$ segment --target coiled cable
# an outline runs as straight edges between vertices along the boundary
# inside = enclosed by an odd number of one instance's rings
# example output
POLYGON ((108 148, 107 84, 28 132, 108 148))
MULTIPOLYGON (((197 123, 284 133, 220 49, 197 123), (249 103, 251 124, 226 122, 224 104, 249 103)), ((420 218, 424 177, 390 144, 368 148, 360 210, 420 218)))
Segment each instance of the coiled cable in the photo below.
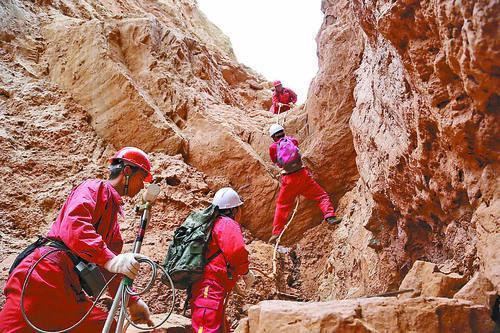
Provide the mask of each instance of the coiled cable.
MULTIPOLYGON (((79 321, 67 328, 61 329, 63 330, 51 331, 45 330, 38 327, 30 321, 26 313, 24 305, 24 296, 29 283, 29 280, 34 270, 42 260, 51 254, 59 251, 70 252, 69 250, 56 248, 47 252, 38 259, 29 269, 26 275, 21 292, 20 303, 21 312, 24 319, 31 328, 40 333, 62 333, 70 331, 80 325, 89 315, 95 307, 111 282, 116 278, 117 274, 114 274, 107 282, 96 298, 92 305, 85 314, 79 321)), ((151 278, 145 288, 138 292, 133 291, 128 285, 122 295, 122 307, 125 299, 125 292, 133 296, 138 296, 143 294, 150 290, 157 275, 157 268, 160 268, 168 279, 172 292, 172 304, 166 318, 157 325, 145 328, 138 326, 132 322, 127 313, 127 311, 125 311, 127 321, 135 327, 141 330, 151 330, 159 327, 165 323, 173 312, 175 301, 175 290, 173 282, 165 269, 160 265, 146 257, 137 260, 141 263, 146 263, 151 267, 152 271, 151 278)))

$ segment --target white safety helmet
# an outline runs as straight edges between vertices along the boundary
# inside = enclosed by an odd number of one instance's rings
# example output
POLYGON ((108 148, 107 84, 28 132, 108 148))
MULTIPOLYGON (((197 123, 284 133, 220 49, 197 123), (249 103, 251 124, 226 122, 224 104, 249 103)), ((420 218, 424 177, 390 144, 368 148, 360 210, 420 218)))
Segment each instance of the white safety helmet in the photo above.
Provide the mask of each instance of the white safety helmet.
POLYGON ((236 207, 241 206, 243 202, 240 197, 236 191, 229 187, 224 187, 217 191, 213 199, 212 204, 217 206, 221 209, 227 209, 236 207))
POLYGON ((269 134, 271 137, 275 135, 277 133, 281 131, 284 131, 284 129, 281 125, 277 124, 272 124, 269 129, 269 134))

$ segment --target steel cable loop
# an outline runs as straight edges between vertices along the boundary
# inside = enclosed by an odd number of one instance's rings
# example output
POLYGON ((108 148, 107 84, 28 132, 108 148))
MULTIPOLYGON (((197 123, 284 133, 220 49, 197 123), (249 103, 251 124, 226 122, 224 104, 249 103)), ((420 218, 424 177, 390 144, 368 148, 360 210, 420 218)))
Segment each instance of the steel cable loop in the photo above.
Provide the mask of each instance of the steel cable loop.
MULTIPOLYGON (((147 257, 146 258, 138 259, 139 262, 146 262, 153 268, 152 277, 150 281, 147 286, 140 292, 134 292, 134 294, 130 293, 131 289, 127 286, 125 290, 130 295, 139 295, 144 293, 150 289, 152 285, 152 281, 156 280, 157 269, 159 268, 164 274, 168 278, 169 282, 172 292, 172 300, 170 309, 166 317, 158 324, 152 327, 142 327, 134 323, 130 318, 127 310, 125 308, 124 311, 125 317, 129 324, 140 330, 145 331, 153 330, 161 326, 168 320, 172 313, 174 309, 175 303, 175 289, 173 281, 164 267, 158 264, 147 257)), ((125 291, 122 295, 122 307, 126 301, 126 295, 125 291)))
MULTIPOLYGON (((23 284, 21 295, 20 304, 21 312, 25 321, 26 321, 31 328, 40 333, 64 333, 73 329, 80 325, 89 315, 96 306, 98 302, 106 290, 109 284, 113 281, 117 274, 114 274, 107 282, 96 298, 92 305, 82 318, 77 322, 71 326, 57 331, 49 331, 38 328, 37 326, 30 321, 25 311, 24 304, 24 298, 27 287, 29 283, 29 280, 34 270, 42 260, 51 254, 60 251, 69 252, 68 250, 62 249, 53 249, 40 257, 29 269, 23 284)), ((163 267, 147 257, 138 259, 139 262, 148 264, 152 269, 151 278, 145 288, 138 292, 133 291, 128 285, 125 290, 129 295, 138 296, 143 294, 150 290, 157 276, 157 271, 159 267, 168 279, 172 291, 172 304, 166 318, 153 327, 141 327, 133 323, 128 314, 125 310, 125 317, 131 325, 140 330, 152 330, 157 328, 164 324, 168 320, 172 313, 175 305, 175 289, 174 284, 171 278, 163 267)), ((125 291, 122 295, 122 304, 125 304, 125 291)))
POLYGON ((40 257, 29 269, 23 284, 20 300, 20 306, 22 315, 24 319, 28 324, 32 328, 36 331, 42 333, 63 333, 71 330, 80 325, 88 316, 95 307, 103 294, 106 290, 109 284, 113 281, 116 276, 116 274, 113 275, 104 286, 93 303, 92 305, 82 318, 76 323, 69 327, 61 330, 55 331, 50 331, 44 330, 39 328, 30 321, 25 311, 24 304, 24 296, 31 276, 34 270, 41 261, 49 255, 58 251, 70 252, 68 250, 62 249, 53 249, 40 257))
POLYGON ((125 288, 128 294, 132 296, 139 296, 145 293, 150 290, 157 276, 157 267, 158 265, 153 261, 147 257, 142 258, 136 259, 139 263, 147 263, 151 268, 152 269, 151 278, 146 286, 140 291, 135 291, 128 286, 127 284, 125 288))

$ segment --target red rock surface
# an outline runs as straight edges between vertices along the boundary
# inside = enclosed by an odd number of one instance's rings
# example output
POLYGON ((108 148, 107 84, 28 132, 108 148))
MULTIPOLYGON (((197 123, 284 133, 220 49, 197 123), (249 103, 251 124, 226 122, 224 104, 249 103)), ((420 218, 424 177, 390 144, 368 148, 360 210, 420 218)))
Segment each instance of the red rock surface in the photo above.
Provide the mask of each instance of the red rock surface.
POLYGON ((494 328, 493 323, 489 320, 486 308, 473 305, 469 302, 450 299, 430 298, 421 298, 405 300, 398 300, 394 298, 371 298, 363 299, 323 302, 303 303, 279 301, 265 301, 249 309, 249 321, 243 322, 236 332, 241 333, 268 332, 295 332, 299 333, 312 332, 420 332, 424 333, 441 332, 491 332, 494 328))
MULTIPOLYGON (((325 18, 317 37, 320 70, 310 86, 307 102, 286 115, 286 132, 299 138, 306 163, 329 193, 345 222, 335 228, 321 224, 321 214, 312 202, 301 200, 298 212, 282 241, 293 248, 280 257, 279 288, 309 301, 353 298, 397 289, 416 260, 428 261, 439 276, 438 287, 448 276, 463 276, 462 285, 478 271, 481 275, 456 294, 458 286, 431 289, 430 295, 463 298, 485 307, 451 299, 380 300, 374 312, 356 312, 364 301, 354 300, 331 304, 349 308, 349 321, 338 321, 343 329, 404 329, 421 324, 409 315, 393 316, 405 304, 429 321, 429 329, 460 323, 476 332, 478 319, 488 328, 487 314, 500 286, 498 173, 499 45, 497 32, 499 1, 321 1, 325 18), (450 306, 458 315, 448 316, 450 306)), ((0 194, 0 212, 4 219, 0 227, 0 288, 4 283, 9 262, 36 235, 45 233, 71 188, 88 177, 106 177, 106 159, 121 145, 135 145, 152 153, 154 171, 162 189, 143 248, 154 260, 162 260, 173 231, 193 209, 204 207, 218 188, 232 184, 246 200, 243 224, 255 266, 269 273, 271 247, 256 240, 269 238, 278 186, 275 167, 269 162, 267 127, 274 121, 268 112, 271 93, 267 79, 236 61, 228 38, 204 17, 193 0, 132 1, 94 0, 27 1, 11 0, 0 3, 0 194)), ((275 296, 276 283, 260 275, 258 287, 246 295, 231 298, 229 310, 232 319, 243 318, 249 305, 275 296)), ((132 211, 134 200, 126 200, 126 219, 120 222, 129 249, 134 238, 137 218, 132 211)), ((147 298, 156 314, 167 310, 162 289, 156 288, 147 298)), ((282 304, 266 303, 261 308, 277 309, 282 304)))
MULTIPOLYGON (((495 244, 499 243, 498 174, 498 135, 499 51, 496 25, 499 7, 497 2, 352 1, 323 1, 324 23, 318 35, 319 59, 327 59, 336 50, 349 46, 351 56, 321 69, 308 96, 314 99, 314 87, 328 86, 345 87, 347 93, 324 100, 334 105, 341 105, 338 100, 352 94, 355 104, 349 116, 349 127, 352 134, 359 180, 352 190, 340 200, 341 210, 348 218, 347 222, 332 234, 330 241, 333 249, 327 260, 323 252, 324 242, 318 242, 315 249, 325 266, 320 294, 322 298, 341 298, 357 291, 361 295, 396 289, 416 259, 434 262, 445 272, 456 272, 468 278, 479 269, 498 289, 500 263, 495 244), (331 77, 322 77, 325 71, 338 74, 351 73, 342 80, 329 81, 331 77), (355 57, 360 39, 362 44, 359 58, 355 57), (341 37, 325 40, 324 35, 341 37)), ((298 247, 310 249, 322 232, 318 230, 307 234, 298 247)), ((304 262, 304 272, 316 266, 315 259, 309 264, 304 262)), ((318 106, 307 111, 313 115, 325 110, 318 106)), ((320 169, 330 170, 335 159, 332 155, 331 164, 324 164, 320 169)), ((340 134, 333 125, 329 128, 334 138, 340 134)))

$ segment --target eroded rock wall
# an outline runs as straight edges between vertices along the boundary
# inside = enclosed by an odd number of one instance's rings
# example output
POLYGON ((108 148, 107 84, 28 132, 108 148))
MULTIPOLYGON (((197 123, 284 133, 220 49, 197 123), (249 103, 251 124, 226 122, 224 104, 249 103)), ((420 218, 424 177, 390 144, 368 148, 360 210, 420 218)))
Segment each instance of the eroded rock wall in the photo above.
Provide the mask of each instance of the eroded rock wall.
MULTIPOLYGON (((302 271, 286 281, 292 287, 301 287, 305 299, 349 298, 396 289, 415 260, 422 259, 437 264, 443 275, 454 271, 468 279, 476 271, 497 289, 500 284, 499 261, 496 249, 499 242, 498 156, 498 48, 497 23, 498 1, 321 1, 325 19, 317 38, 320 69, 310 88, 307 103, 287 116, 286 130, 299 138, 306 163, 330 194, 345 222, 336 228, 322 224, 319 210, 310 202, 304 200, 283 242, 297 245, 293 264, 302 271)), ((0 156, 0 210, 6 221, 0 226, 0 268, 4 278, 9 261, 35 234, 44 234, 72 186, 89 177, 105 177, 106 159, 121 145, 136 145, 153 153, 154 169, 162 191, 143 251, 161 262, 173 229, 193 210, 206 205, 216 189, 231 184, 246 198, 243 222, 249 240, 269 237, 278 185, 275 168, 269 163, 267 127, 274 121, 268 112, 271 94, 266 79, 236 61, 228 39, 200 13, 194 0, 133 1, 47 0, 31 1, 9 0, 0 2, 0 140, 4 148, 0 156)), ((132 214, 133 200, 126 201, 127 218, 121 224, 126 239, 133 240, 137 218, 132 214)), ((344 327, 367 328, 359 309, 365 310, 358 300, 348 306, 352 315, 344 327)), ((230 311, 244 316, 243 304, 270 296, 267 289, 247 297, 238 297, 230 311)), ((475 320, 474 308, 460 301, 444 301, 444 306, 460 304, 461 318, 475 320)), ((449 317, 438 317, 424 304, 421 309, 437 328, 449 317)), ((418 300, 383 305, 391 319, 398 309, 418 300)), ((270 246, 255 242, 251 247, 268 255, 263 269, 269 269, 270 246)), ((153 302, 153 312, 166 311, 165 302, 153 302)), ((376 314, 367 325, 378 325, 385 312, 376 314)), ((160 290, 155 290, 148 300, 165 299, 160 290)))
MULTIPOLYGON (((191 211, 207 205, 216 190, 232 184, 246 198, 245 226, 259 237, 269 237, 273 212, 272 202, 277 182, 268 171, 269 167, 257 148, 268 145, 267 127, 272 120, 268 113, 271 93, 268 83, 262 76, 236 61, 228 39, 199 12, 195 1, 46 1, 31 2, 10 0, 0 2, 0 139, 2 143, 0 178, 0 208, 4 221, 0 227, 0 269, 2 290, 10 264, 18 252, 37 235, 44 235, 71 189, 87 178, 105 178, 107 159, 122 145, 135 145, 151 153, 156 180, 162 189, 143 247, 143 252, 161 263, 173 231, 191 211), (222 139, 209 144, 212 130, 222 139), (264 200, 254 200, 258 194, 264 200)), ((125 200, 126 219, 119 220, 128 251, 135 236, 138 217, 133 212, 134 200, 125 200)), ((146 298, 154 312, 166 311, 166 297, 159 288, 146 298)))
MULTIPOLYGON (((454 271, 470 277, 476 270, 482 270, 495 286, 499 285, 499 258, 494 249, 499 240, 498 179, 499 106, 498 102, 499 84, 498 74, 499 56, 497 24, 500 4, 496 1, 467 1, 463 2, 441 1, 355 1, 348 4, 335 1, 323 1, 325 20, 319 36, 332 29, 328 22, 337 22, 335 34, 342 34, 358 25, 362 31, 363 44, 359 66, 347 77, 357 82, 349 87, 356 103, 348 120, 354 144, 359 179, 352 191, 341 199, 341 208, 348 221, 332 234, 333 250, 328 257, 320 255, 327 269, 321 291, 322 297, 331 298, 368 294, 396 288, 415 260, 422 259, 436 263, 446 272, 454 271), (347 15, 354 15, 355 20, 349 19, 347 15)), ((341 48, 344 41, 332 38, 325 44, 319 43, 319 54, 326 58, 339 43, 341 48)), ((345 63, 331 63, 330 72, 343 73, 352 66, 352 57, 345 63)), ((318 234, 312 231, 301 244, 305 246, 318 234)), ((320 74, 315 84, 328 83, 320 74)), ((331 97, 330 102, 338 101, 339 97, 331 97)), ((322 168, 330 170, 330 166, 325 163, 322 168)))

